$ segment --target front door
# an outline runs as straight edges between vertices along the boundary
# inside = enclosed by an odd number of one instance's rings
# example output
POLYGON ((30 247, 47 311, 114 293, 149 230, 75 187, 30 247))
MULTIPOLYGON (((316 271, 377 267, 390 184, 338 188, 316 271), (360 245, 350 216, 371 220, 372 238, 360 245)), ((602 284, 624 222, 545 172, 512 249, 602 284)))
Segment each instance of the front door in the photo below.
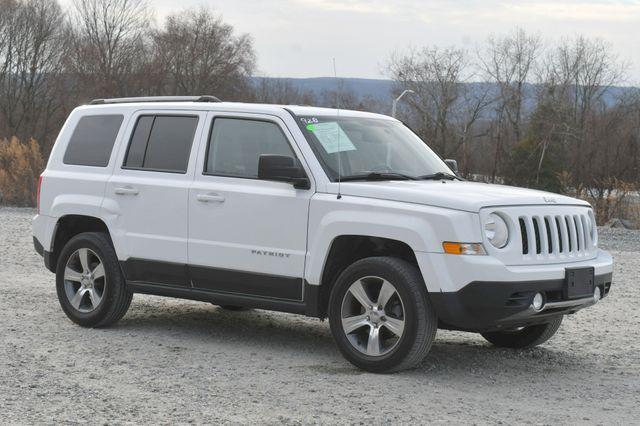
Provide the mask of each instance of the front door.
POLYGON ((212 113, 207 122, 208 139, 201 148, 194 181, 189 193, 189 265, 192 284, 197 289, 221 293, 300 302, 303 297, 303 283, 306 247, 308 211, 313 190, 295 189, 290 183, 258 180, 258 159, 261 154, 287 155, 302 160, 298 149, 284 123, 277 117, 268 115, 212 113))

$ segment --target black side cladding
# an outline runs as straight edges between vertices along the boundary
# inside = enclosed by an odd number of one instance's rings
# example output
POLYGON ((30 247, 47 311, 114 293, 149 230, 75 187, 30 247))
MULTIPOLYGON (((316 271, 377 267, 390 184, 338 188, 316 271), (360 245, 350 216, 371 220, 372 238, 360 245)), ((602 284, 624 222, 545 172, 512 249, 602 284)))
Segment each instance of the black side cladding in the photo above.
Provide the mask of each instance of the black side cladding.
POLYGON ((319 300, 319 286, 311 285, 302 278, 285 277, 239 271, 139 259, 129 259, 120 263, 126 278, 128 286, 135 292, 211 302, 217 304, 229 304, 247 307, 268 309, 316 317, 320 317, 319 300))

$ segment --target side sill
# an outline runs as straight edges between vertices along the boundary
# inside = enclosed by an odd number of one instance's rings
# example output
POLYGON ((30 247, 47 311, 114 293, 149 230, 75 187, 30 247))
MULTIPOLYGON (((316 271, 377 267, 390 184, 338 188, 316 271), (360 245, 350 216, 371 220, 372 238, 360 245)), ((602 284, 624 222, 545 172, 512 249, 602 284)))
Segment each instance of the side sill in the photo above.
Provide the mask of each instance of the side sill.
POLYGON ((185 287, 181 287, 136 281, 127 281, 127 285, 133 292, 138 293, 169 297, 186 299, 207 302, 220 305, 232 305, 304 315, 312 317, 317 317, 317 303, 313 295, 317 294, 317 290, 312 290, 308 288, 318 288, 305 283, 305 294, 310 296, 306 302, 301 302, 267 298, 236 294, 207 291, 185 287))

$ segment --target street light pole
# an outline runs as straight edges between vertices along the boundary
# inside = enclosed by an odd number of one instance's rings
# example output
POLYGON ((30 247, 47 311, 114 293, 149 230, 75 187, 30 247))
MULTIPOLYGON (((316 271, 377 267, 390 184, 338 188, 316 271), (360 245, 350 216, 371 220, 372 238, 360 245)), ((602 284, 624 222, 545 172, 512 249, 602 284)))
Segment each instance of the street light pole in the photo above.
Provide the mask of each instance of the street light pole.
POLYGON ((400 100, 405 94, 410 93, 412 94, 416 92, 412 91, 414 90, 406 89, 395 99, 394 100, 392 106, 392 117, 396 117, 397 104, 400 100))

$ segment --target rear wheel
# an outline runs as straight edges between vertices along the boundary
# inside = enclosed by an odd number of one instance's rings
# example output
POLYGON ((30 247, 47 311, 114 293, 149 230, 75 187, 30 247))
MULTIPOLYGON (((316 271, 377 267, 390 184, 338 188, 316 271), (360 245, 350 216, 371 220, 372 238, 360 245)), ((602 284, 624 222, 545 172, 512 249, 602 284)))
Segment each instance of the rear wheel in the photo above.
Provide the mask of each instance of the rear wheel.
POLYGON ((561 316, 548 323, 530 326, 519 329, 495 332, 480 333, 484 338, 495 346, 508 348, 523 349, 530 348, 542 344, 551 338, 557 331, 562 323, 563 317, 561 316))
POLYGON ((437 320, 428 298, 425 285, 417 268, 404 260, 388 257, 373 257, 360 260, 348 267, 339 277, 331 293, 329 304, 329 317, 332 334, 342 354, 355 366, 368 371, 380 373, 394 372, 415 367, 424 359, 434 341, 437 328, 437 320))
POLYGON ((56 288, 59 301, 64 312, 73 322, 86 327, 103 327, 117 322, 127 311, 132 300, 133 294, 127 287, 115 252, 107 235, 102 233, 89 232, 80 234, 72 238, 63 248, 58 260, 56 275, 56 288))

